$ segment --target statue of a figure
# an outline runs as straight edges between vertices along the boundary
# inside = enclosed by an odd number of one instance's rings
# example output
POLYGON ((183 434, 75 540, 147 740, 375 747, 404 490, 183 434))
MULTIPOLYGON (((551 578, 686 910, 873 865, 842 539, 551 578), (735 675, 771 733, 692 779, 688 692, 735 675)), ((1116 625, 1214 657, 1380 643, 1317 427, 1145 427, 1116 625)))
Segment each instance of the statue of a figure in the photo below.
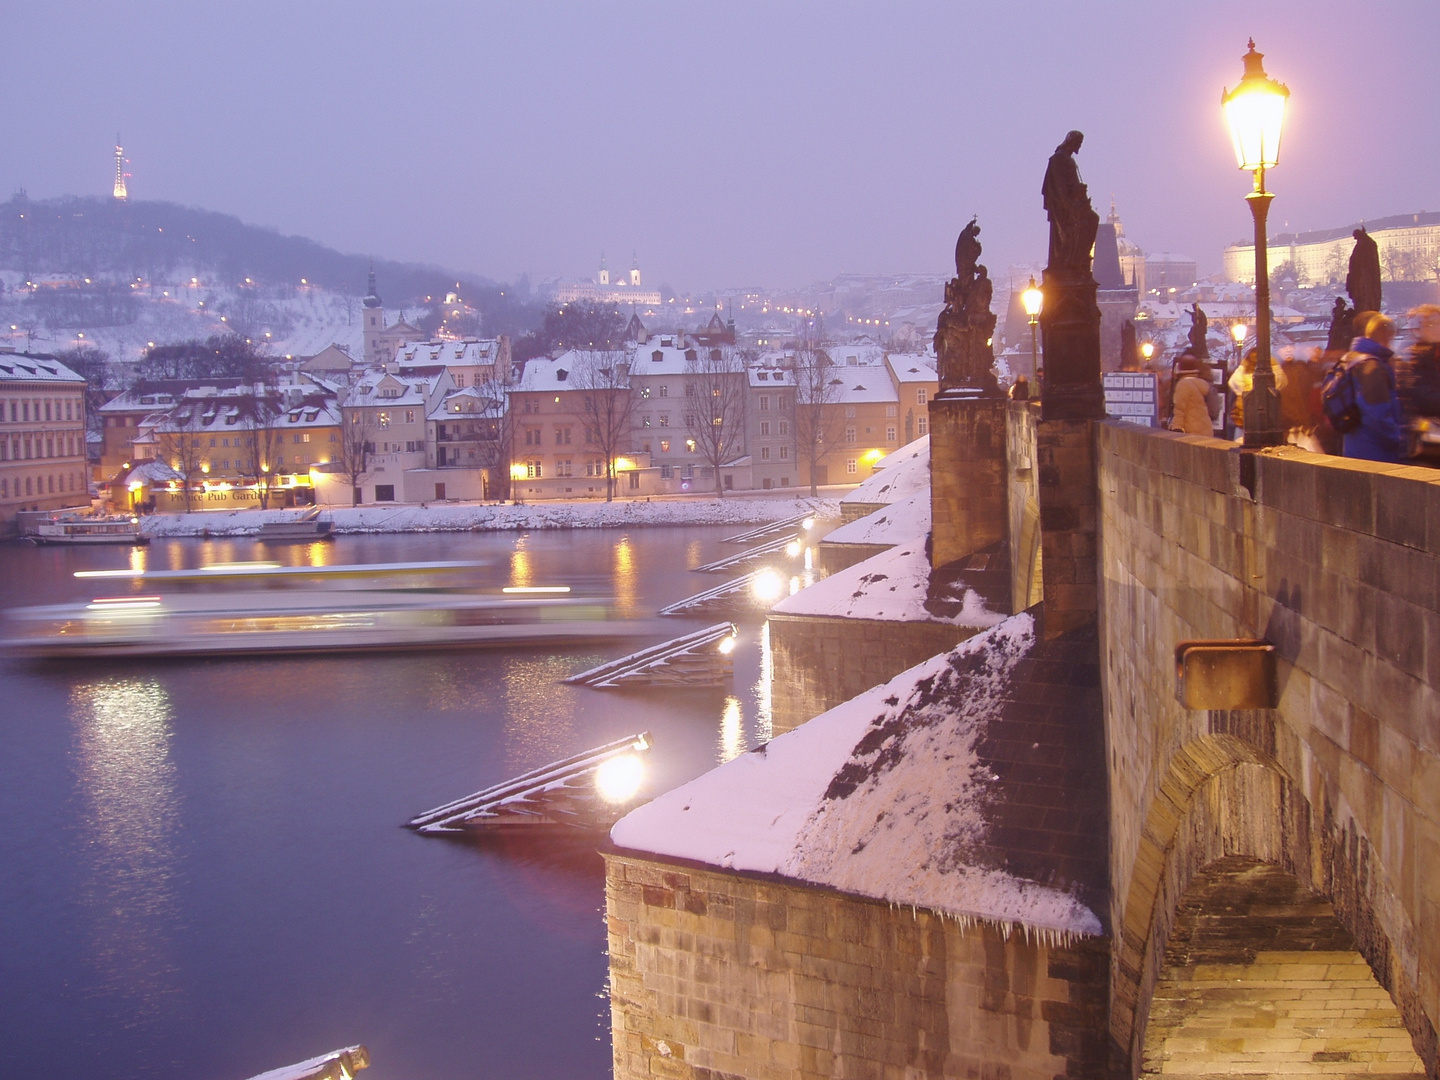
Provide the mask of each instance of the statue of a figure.
POLYGON ((993 296, 993 286, 986 267, 977 262, 981 253, 978 222, 973 218, 960 233, 955 250, 957 275, 945 285, 945 306, 939 316, 934 341, 942 389, 965 389, 987 395, 999 394, 999 387, 993 371, 994 358, 991 340, 997 319, 990 309, 993 296))
POLYGON ((1349 259, 1346 288, 1356 311, 1380 312, 1382 297, 1380 260, 1377 244, 1363 227, 1353 231, 1355 244, 1349 259))
POLYGON ((1209 355, 1207 342, 1208 318, 1196 302, 1192 305, 1191 316, 1192 324, 1188 334, 1188 339, 1190 343, 1190 350, 1197 358, 1208 359, 1209 355))
POLYGON ((1048 275, 1058 272, 1069 276, 1090 275, 1091 253, 1098 231, 1099 217, 1091 205, 1086 185, 1081 181, 1074 156, 1083 144, 1082 132, 1071 130, 1049 159, 1042 187, 1043 203, 1050 220, 1048 275))
POLYGON ((1352 322, 1356 310, 1347 308, 1343 297, 1337 297, 1334 304, 1327 341, 1326 351, 1343 353, 1349 349, 1353 337, 1352 322))
POLYGON ((969 280, 974 274, 981 252, 981 246, 978 240, 980 230, 976 218, 972 218, 959 235, 955 251, 956 277, 963 280, 969 280))
POLYGON ((1140 371, 1140 356, 1138 348, 1136 330, 1133 322, 1128 319, 1121 322, 1120 333, 1120 371, 1140 371))

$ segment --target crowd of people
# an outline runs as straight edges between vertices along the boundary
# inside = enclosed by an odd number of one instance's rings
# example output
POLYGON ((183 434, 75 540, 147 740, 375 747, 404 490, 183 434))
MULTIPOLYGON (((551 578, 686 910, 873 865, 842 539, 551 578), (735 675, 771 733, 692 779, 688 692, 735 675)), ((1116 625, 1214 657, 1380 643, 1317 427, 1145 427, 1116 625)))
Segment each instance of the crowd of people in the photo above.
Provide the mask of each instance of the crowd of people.
MULTIPOLYGON (((1313 451, 1391 463, 1418 462, 1440 466, 1440 444, 1427 443, 1421 436, 1440 429, 1440 306, 1427 304, 1412 311, 1411 344, 1403 357, 1395 352, 1396 324, 1390 316, 1374 312, 1357 313, 1352 323, 1360 332, 1342 356, 1315 348, 1308 358, 1290 357, 1275 365, 1275 384, 1280 397, 1281 421, 1290 442, 1313 451), (1354 402, 1339 432, 1325 409, 1326 386, 1341 372, 1351 381, 1354 402)), ((1208 361, 1187 349, 1176 358, 1170 371, 1157 370, 1164 409, 1161 421, 1173 430, 1195 435, 1212 436, 1221 422, 1226 397, 1230 404, 1225 430, 1243 439, 1245 395, 1252 389, 1257 352, 1253 348, 1221 387, 1208 361)))

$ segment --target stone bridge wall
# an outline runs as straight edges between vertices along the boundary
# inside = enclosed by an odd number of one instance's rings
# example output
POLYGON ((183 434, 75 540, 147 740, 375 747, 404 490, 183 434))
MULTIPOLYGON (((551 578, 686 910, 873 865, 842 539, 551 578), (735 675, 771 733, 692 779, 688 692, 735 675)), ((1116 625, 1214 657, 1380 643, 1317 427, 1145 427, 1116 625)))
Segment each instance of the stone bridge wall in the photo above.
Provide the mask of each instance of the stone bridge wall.
POLYGON ((1117 1074, 1133 1074, 1141 1067, 1138 1046, 1178 902, 1198 870, 1217 859, 1244 855, 1281 866, 1327 900, 1397 1004, 1431 1077, 1437 1075, 1436 1028, 1440 1013, 1440 660, 1440 472, 1326 458, 1284 449, 1251 456, 1226 443, 1106 423, 1096 426, 1101 524, 1101 662, 1105 687, 1111 807, 1112 1046, 1117 1074), (1264 637, 1279 649, 1279 708, 1253 712, 1186 712, 1176 703, 1173 648, 1184 639, 1264 637))
POLYGON ((658 1077, 765 1080, 842 1077, 900 1080, 917 1077, 995 1080, 1100 1080, 1106 1067, 1104 1037, 1106 953, 1103 939, 1045 943, 1031 932, 970 923, 787 882, 663 863, 611 853, 606 856, 614 1076, 618 1080, 658 1077))

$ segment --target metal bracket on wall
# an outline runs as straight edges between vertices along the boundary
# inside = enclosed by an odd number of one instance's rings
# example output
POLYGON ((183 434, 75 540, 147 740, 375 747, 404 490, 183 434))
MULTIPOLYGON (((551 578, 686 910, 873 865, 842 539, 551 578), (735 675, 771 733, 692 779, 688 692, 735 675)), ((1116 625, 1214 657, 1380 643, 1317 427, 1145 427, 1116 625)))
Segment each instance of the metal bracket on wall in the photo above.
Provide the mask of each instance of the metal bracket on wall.
POLYGON ((1175 648, 1176 698, 1186 710, 1274 709, 1278 704, 1275 646, 1263 639, 1223 639, 1180 642, 1175 648))

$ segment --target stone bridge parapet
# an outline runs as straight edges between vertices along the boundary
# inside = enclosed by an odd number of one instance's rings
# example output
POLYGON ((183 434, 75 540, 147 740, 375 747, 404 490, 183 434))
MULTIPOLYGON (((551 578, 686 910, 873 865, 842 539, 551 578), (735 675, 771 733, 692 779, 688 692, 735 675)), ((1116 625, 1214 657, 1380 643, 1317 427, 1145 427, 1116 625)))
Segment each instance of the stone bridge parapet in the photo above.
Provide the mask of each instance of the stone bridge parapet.
POLYGON ((1279 866, 1326 901, 1397 1005, 1428 1073, 1437 1076, 1436 1028, 1440 1023, 1440 669, 1440 472, 1317 456, 1291 448, 1244 456, 1233 444, 1104 422, 1095 428, 1100 509, 1101 643, 1111 808, 1111 1037, 1117 1073, 1135 1075, 1141 1070, 1140 1043, 1181 897, 1201 870, 1221 859, 1242 858, 1279 866), (1188 712, 1176 701, 1173 649, 1180 640, 1265 637, 1278 648, 1279 708, 1249 712, 1188 712))

